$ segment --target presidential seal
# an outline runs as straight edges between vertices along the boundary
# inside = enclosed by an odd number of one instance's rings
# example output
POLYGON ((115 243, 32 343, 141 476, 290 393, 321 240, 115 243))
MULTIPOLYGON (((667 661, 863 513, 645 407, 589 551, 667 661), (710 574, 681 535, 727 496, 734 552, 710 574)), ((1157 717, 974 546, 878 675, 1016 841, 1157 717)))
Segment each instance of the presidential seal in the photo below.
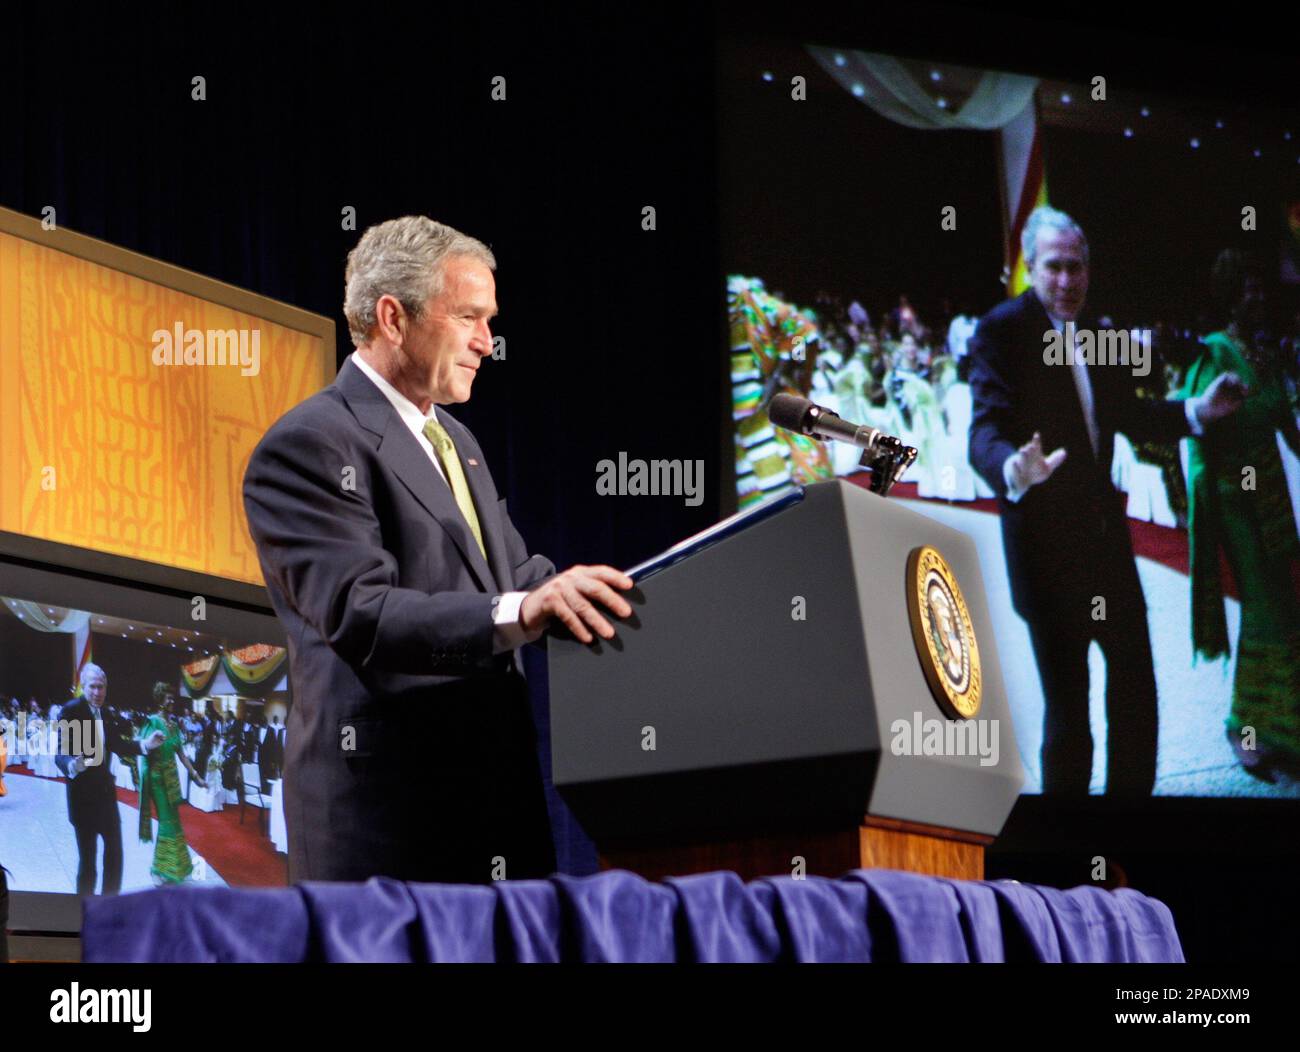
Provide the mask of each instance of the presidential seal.
POLYGON ((977 642, 967 606, 952 570, 938 550, 928 545, 913 550, 907 561, 907 597, 912 632, 925 677, 940 708, 949 718, 972 718, 978 714, 981 702, 981 668, 977 642))

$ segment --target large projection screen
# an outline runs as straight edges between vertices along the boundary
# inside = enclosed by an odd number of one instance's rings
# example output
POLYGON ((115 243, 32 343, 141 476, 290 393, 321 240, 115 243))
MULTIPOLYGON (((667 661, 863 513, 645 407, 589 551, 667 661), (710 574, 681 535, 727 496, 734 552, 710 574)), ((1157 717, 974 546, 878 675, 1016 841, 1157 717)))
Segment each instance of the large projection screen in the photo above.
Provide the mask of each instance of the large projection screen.
POLYGON ((240 591, 263 584, 255 552, 244 518, 240 487, 248 458, 263 434, 280 415, 329 383, 335 372, 334 321, 63 229, 46 230, 38 220, 0 208, 0 545, 9 553, 87 567, 100 554, 232 583, 240 591))

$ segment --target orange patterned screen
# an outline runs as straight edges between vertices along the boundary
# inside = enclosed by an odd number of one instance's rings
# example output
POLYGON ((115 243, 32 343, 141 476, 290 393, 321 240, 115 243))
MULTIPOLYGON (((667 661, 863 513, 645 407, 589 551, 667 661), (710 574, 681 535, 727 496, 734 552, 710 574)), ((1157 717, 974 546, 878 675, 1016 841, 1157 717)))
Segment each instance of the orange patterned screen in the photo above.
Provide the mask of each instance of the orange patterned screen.
POLYGON ((333 374, 334 347, 318 335, 289 328, 0 231, 0 529, 255 584, 263 583, 242 509, 241 481, 249 456, 265 431, 281 414, 322 387, 333 374), (227 365, 218 364, 221 336, 206 338, 209 332, 251 331, 242 367, 232 345, 227 365), (174 334, 179 323, 182 333, 195 333, 186 365, 184 340, 166 365, 168 345, 156 333, 174 334), (256 346, 256 373, 249 362, 256 346))

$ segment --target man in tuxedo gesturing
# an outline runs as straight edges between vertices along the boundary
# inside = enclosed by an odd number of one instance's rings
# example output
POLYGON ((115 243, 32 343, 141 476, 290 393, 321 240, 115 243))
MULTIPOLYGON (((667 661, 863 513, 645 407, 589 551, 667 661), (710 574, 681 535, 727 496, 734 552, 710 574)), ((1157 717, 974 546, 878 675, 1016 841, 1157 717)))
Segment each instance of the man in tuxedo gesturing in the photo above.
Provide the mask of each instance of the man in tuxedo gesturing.
POLYGON ((72 752, 56 755, 55 763, 67 779, 68 816, 76 835, 79 858, 77 889, 78 896, 94 895, 97 878, 98 841, 102 837, 104 844, 103 895, 115 895, 120 890, 123 864, 123 847, 115 781, 110 771, 109 754, 116 754, 129 762, 162 744, 164 735, 157 730, 142 742, 135 740, 129 722, 105 707, 107 692, 107 675, 100 666, 87 662, 80 675, 83 698, 61 708, 61 718, 67 730, 65 742, 72 752))
POLYGON ((493 350, 489 321, 496 313, 494 257, 483 243, 424 217, 405 217, 370 228, 348 257, 345 310, 355 348, 330 387, 293 409, 272 427, 252 455, 244 480, 245 508, 270 595, 288 636, 294 700, 289 716, 283 783, 291 880, 364 880, 375 874, 416 881, 470 882, 549 875, 555 863, 527 691, 513 651, 557 619, 585 644, 615 635, 596 603, 625 618, 632 608, 616 590, 631 588, 631 578, 608 566, 577 566, 557 575, 551 561, 528 552, 498 495, 475 437, 440 406, 468 401, 476 372, 493 350))
POLYGON ((278 717, 272 717, 271 724, 263 728, 263 736, 260 748, 260 761, 263 780, 267 782, 279 778, 283 762, 283 728, 279 725, 278 717))
POLYGON ((1001 523, 1013 604, 1028 626, 1045 698, 1042 768, 1043 792, 1087 794, 1092 770, 1092 740, 1089 725, 1089 644, 1096 638, 1106 658, 1107 792, 1149 796, 1156 778, 1157 696, 1144 597, 1135 565, 1125 508, 1110 478, 1116 430, 1136 440, 1170 440, 1211 427, 1238 408, 1246 392, 1238 377, 1224 374, 1199 398, 1180 402, 1147 402, 1136 397, 1128 364, 1049 364, 1045 359, 1046 336, 1054 329, 1069 334, 1066 323, 1091 324, 1081 317, 1089 285, 1089 249, 1081 228, 1066 214, 1043 206, 1031 214, 1023 232, 1022 247, 1033 288, 999 305, 982 318, 969 345, 973 406, 969 459, 1000 499, 1001 523))

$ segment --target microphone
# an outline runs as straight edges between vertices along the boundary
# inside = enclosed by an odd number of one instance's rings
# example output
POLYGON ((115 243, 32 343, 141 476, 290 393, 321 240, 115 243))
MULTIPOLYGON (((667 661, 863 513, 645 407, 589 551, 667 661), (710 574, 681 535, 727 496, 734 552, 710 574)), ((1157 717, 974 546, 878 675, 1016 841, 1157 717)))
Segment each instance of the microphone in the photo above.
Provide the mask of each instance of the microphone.
POLYGON ((878 429, 864 425, 856 425, 843 419, 828 409, 819 406, 807 399, 787 393, 777 393, 771 400, 768 407, 768 415, 771 422, 785 429, 820 439, 846 442, 866 450, 875 450, 884 436, 878 429))
POLYGON ((802 397, 787 393, 779 393, 772 398, 767 407, 769 420, 777 426, 814 438, 845 442, 863 450, 859 466, 870 470, 872 475, 870 490, 886 497, 892 487, 917 458, 918 449, 906 445, 898 438, 866 425, 857 425, 844 420, 834 413, 802 397))

